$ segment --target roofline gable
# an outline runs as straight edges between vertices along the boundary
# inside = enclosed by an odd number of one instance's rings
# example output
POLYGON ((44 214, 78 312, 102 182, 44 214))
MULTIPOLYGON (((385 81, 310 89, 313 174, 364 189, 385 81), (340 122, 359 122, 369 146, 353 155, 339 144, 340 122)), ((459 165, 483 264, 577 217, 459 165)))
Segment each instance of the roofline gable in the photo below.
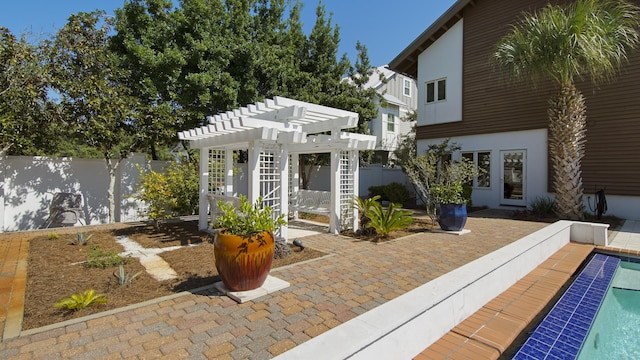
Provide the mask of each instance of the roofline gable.
POLYGON ((468 5, 475 6, 476 0, 458 0, 442 15, 397 56, 388 64, 389 68, 394 71, 417 79, 418 59, 419 55, 436 41, 463 17, 463 10, 468 5))

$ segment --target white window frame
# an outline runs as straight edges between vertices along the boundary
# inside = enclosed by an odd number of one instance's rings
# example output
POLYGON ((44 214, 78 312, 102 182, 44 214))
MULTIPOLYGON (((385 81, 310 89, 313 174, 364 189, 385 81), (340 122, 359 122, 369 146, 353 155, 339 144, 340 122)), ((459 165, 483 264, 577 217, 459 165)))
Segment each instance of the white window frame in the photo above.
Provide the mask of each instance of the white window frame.
POLYGON ((404 96, 411 97, 411 80, 404 78, 403 81, 403 92, 404 96))
POLYGON ((395 133, 396 129, 396 127, 395 114, 392 114, 388 113, 387 116, 387 124, 386 131, 388 132, 395 133), (393 127, 393 129, 389 130, 390 125, 394 126, 393 127))
POLYGON ((446 82, 447 78, 442 78, 435 80, 429 81, 425 83, 425 90, 426 96, 425 100, 427 104, 429 104, 446 101, 447 96, 446 95, 447 91, 446 86, 446 82), (430 99, 429 94, 429 89, 428 91, 430 85, 433 86, 433 97, 434 98, 430 99), (440 85, 444 85, 444 95, 439 93, 440 85))
POLYGON ((473 155, 467 158, 471 158, 477 169, 478 167, 480 154, 488 154, 489 160, 488 171, 482 176, 487 176, 488 186, 480 186, 478 179, 478 177, 475 177, 472 182, 472 187, 480 189, 491 189, 492 182, 491 179, 492 154, 490 150, 488 150, 480 151, 465 151, 461 152, 461 157, 463 158, 467 155, 473 155))

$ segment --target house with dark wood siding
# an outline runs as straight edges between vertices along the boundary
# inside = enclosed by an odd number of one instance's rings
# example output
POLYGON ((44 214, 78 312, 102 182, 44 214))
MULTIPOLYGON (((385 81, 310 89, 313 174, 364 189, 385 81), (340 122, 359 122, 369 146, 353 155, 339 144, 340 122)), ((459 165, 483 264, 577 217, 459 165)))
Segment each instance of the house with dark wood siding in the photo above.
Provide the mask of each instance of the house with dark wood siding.
MULTIPOLYGON (((427 146, 449 138, 462 147, 460 153, 453 154, 454 158, 466 157, 476 162, 478 166, 487 170, 486 174, 474 180, 473 204, 499 208, 528 207, 536 197, 553 196, 547 146, 547 115, 548 101, 556 91, 551 83, 532 85, 510 83, 493 65, 491 60, 495 44, 510 31, 512 25, 517 23, 523 11, 533 11, 548 4, 549 0, 514 1, 510 0, 459 0, 394 59, 388 66, 393 70, 415 78, 418 86, 418 102, 417 137, 419 153, 423 153, 427 146)), ((629 62, 611 83, 593 86, 588 78, 576 84, 586 98, 588 126, 585 158, 582 164, 586 211, 594 207, 594 193, 599 189, 606 189, 608 214, 627 219, 640 219, 640 49, 629 54, 629 62)))

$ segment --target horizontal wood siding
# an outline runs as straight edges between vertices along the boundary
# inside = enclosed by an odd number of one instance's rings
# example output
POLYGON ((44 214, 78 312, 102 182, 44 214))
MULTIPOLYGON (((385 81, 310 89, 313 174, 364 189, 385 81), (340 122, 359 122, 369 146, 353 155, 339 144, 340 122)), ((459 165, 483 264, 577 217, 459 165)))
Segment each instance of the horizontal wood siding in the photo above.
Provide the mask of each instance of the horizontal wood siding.
MULTIPOLYGON (((522 7, 523 1, 501 0, 479 0, 464 9, 463 116, 462 122, 422 126, 417 129, 417 139, 438 138, 547 128, 548 100, 557 92, 552 84, 546 83, 535 85, 509 83, 490 62, 495 44, 510 30, 510 24, 516 23, 523 10, 529 11, 546 5, 548 0, 531 0, 526 2, 527 10, 522 7)), ((624 68, 614 82, 594 87, 590 82, 577 82, 586 99, 588 123, 586 154, 582 165, 585 193, 592 193, 595 187, 600 188, 606 187, 607 194, 640 196, 640 51, 634 51, 630 57, 630 64, 624 68)))

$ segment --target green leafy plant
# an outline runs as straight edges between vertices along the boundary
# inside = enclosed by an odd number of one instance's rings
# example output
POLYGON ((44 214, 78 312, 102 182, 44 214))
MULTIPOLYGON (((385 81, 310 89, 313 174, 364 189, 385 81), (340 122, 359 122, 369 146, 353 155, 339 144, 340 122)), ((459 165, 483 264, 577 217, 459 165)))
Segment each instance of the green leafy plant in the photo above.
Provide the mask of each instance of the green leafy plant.
POLYGON ((246 237, 266 231, 273 232, 280 226, 286 224, 285 215, 281 214, 274 218, 273 211, 271 207, 262 205, 262 196, 256 200, 255 204, 251 204, 245 196, 240 195, 240 207, 236 208, 230 202, 218 201, 221 215, 216 218, 214 225, 215 228, 225 229, 228 233, 241 236, 246 237))
POLYGON ((71 239, 71 244, 76 245, 87 245, 89 240, 93 237, 93 234, 88 234, 80 232, 79 231, 76 235, 75 239, 71 239))
POLYGON ((368 188, 369 194, 369 198, 378 197, 380 201, 389 201, 385 192, 385 186, 381 185, 377 186, 371 186, 368 188))
POLYGON ((381 204, 377 202, 373 202, 366 213, 366 217, 370 220, 366 226, 375 229, 377 234, 384 237, 388 237, 391 231, 404 229, 410 225, 414 220, 411 216, 411 212, 401 210, 401 205, 394 203, 390 203, 388 207, 384 210, 381 204))
POLYGON ((548 197, 540 196, 535 198, 530 202, 530 206, 532 210, 535 214, 546 215, 555 215, 556 205, 554 199, 548 197))
POLYGON ((409 200, 410 196, 409 190, 403 185, 397 182, 393 182, 388 184, 383 187, 383 191, 389 201, 395 203, 404 204, 409 200))
POLYGON ((439 204, 460 204, 467 203, 471 196, 471 187, 465 185, 484 171, 476 167, 475 163, 469 159, 463 157, 459 162, 451 159, 454 152, 458 151, 462 148, 448 139, 439 144, 430 145, 425 154, 408 160, 403 165, 403 170, 415 187, 425 203, 427 211, 433 222, 437 221, 438 217, 436 209, 439 204))
POLYGON ((101 246, 97 244, 93 244, 90 248, 90 252, 87 254, 88 260, 85 264, 86 267, 91 267, 104 268, 114 266, 122 265, 126 263, 127 259, 120 256, 117 252, 112 250, 108 251, 103 250, 101 246))
POLYGON ((165 220, 180 215, 191 215, 197 213, 199 196, 199 177, 198 168, 196 164, 189 162, 184 162, 180 163, 172 163, 162 172, 158 172, 151 170, 147 171, 138 166, 140 174, 139 192, 133 197, 139 200, 144 201, 147 207, 142 213, 153 221, 156 229, 159 230, 160 224, 165 220))
POLYGON ((366 215, 371 209, 374 205, 374 203, 378 203, 378 200, 382 197, 379 195, 375 195, 375 196, 365 199, 355 196, 353 202, 354 207, 358 208, 359 218, 359 224, 361 229, 367 229, 367 225, 369 221, 366 215))
POLYGON ((71 295, 71 297, 63 299, 57 302, 54 306, 54 308, 64 308, 68 310, 77 310, 85 308, 90 306, 94 304, 103 304, 107 303, 106 294, 96 294, 96 290, 90 289, 80 293, 71 295))
POLYGON ((140 175, 139 192, 133 196, 135 199, 143 201, 147 207, 141 213, 153 221, 156 230, 159 230, 162 221, 174 217, 171 210, 172 204, 174 200, 171 196, 169 189, 167 176, 164 172, 146 171, 139 166, 140 175))
POLYGON ((53 240, 55 240, 59 238, 59 235, 56 233, 49 233, 48 235, 48 239, 53 240))
POLYGON ((136 278, 138 276, 143 272, 141 271, 140 271, 132 275, 129 270, 125 272, 124 266, 123 265, 119 265, 119 270, 116 272, 114 272, 114 276, 117 280, 119 284, 119 285, 124 286, 130 285, 136 278))

